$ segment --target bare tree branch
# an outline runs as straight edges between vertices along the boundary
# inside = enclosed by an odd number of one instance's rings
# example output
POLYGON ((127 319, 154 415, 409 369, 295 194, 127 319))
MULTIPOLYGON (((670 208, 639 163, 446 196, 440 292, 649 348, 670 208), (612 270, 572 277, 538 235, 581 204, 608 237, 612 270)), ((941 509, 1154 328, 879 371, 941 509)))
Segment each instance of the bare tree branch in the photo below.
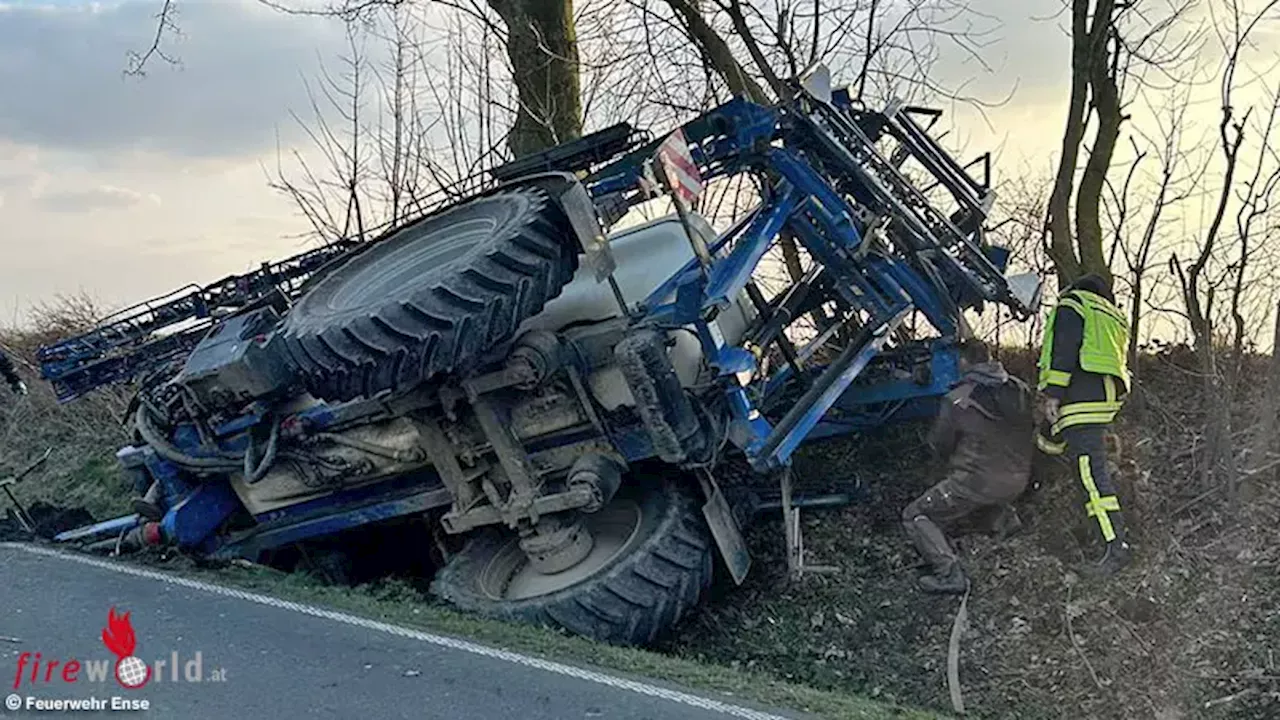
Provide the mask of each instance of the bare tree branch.
POLYGON ((176 20, 178 10, 173 0, 164 0, 161 8, 156 17, 156 26, 151 45, 141 53, 130 51, 127 56, 127 67, 125 71, 126 75, 141 76, 146 75, 146 67, 153 58, 157 58, 169 64, 176 64, 177 60, 166 54, 162 47, 166 35, 176 35, 179 31, 176 20))

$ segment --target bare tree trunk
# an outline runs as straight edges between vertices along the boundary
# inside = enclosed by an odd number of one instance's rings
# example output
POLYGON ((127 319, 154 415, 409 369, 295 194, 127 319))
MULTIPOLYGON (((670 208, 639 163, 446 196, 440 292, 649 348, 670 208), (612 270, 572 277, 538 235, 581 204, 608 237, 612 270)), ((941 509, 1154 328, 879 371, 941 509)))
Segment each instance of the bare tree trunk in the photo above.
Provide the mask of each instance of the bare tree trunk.
POLYGON ((392 143, 390 165, 386 172, 391 206, 391 222, 398 224, 404 207, 405 176, 406 102, 406 78, 407 68, 406 47, 408 43, 402 17, 397 12, 393 28, 395 33, 394 52, 394 71, 392 95, 392 143))
POLYGON ((786 90, 782 82, 769 63, 752 32, 746 20, 740 0, 728 0, 727 4, 722 5, 732 21, 736 33, 740 36, 753 60, 776 95, 780 98, 786 96, 786 90))
POLYGON ((1114 0, 1098 0, 1088 40, 1087 72, 1092 96, 1092 106, 1098 120, 1096 136, 1081 178, 1076 203, 1076 240, 1079 252, 1080 273, 1096 273, 1111 282, 1112 277, 1103 249, 1103 235, 1101 223, 1101 197, 1120 131, 1120 127, 1123 119, 1118 89, 1110 62, 1109 46, 1114 34, 1111 17, 1114 9, 1114 0))
POLYGON ((801 257, 793 235, 789 232, 783 232, 780 244, 784 262, 789 274, 793 280, 797 280, 802 277, 804 273, 801 257))
POLYGON ((1075 253, 1070 224, 1070 201, 1080 149, 1085 133, 1087 121, 1087 103, 1089 92, 1089 43, 1088 20, 1090 0, 1072 0, 1072 65, 1071 88, 1066 126, 1062 142, 1059 164, 1049 203, 1048 224, 1050 239, 1047 251, 1056 268, 1060 284, 1064 285, 1080 275, 1080 265, 1075 253))
MULTIPOLYGON (((1231 121, 1231 108, 1225 106, 1220 127, 1222 148, 1227 160, 1219 202, 1199 256, 1188 272, 1187 302, 1200 359, 1203 376, 1206 407, 1211 411, 1206 420, 1207 461, 1202 476, 1206 491, 1212 483, 1215 471, 1223 464, 1223 460, 1232 455, 1230 427, 1230 400, 1220 379, 1215 356, 1211 289, 1208 303, 1201 309, 1199 283, 1205 279, 1205 269, 1213 250, 1231 194, 1239 150, 1243 135, 1243 121, 1237 125, 1234 141, 1229 139, 1228 131, 1231 121)), ((1230 488, 1235 488, 1236 480, 1234 476, 1226 478, 1230 488)))
POLYGON ((489 5, 503 20, 508 30, 507 47, 519 104, 515 121, 508 139, 508 145, 514 156, 521 157, 579 137, 582 132, 582 111, 578 54, 572 0, 489 0, 489 5))
POLYGON ((1265 470, 1272 461, 1272 452, 1276 445, 1277 417, 1280 413, 1280 305, 1277 305, 1273 343, 1266 390, 1264 396, 1257 407, 1256 421, 1246 468, 1238 495, 1247 499, 1252 488, 1258 484, 1268 484, 1276 479, 1277 471, 1274 467, 1265 470))
MULTIPOLYGON (((709 25, 699 9, 688 0, 666 0, 668 4, 683 20, 690 37, 701 50, 704 60, 719 75, 734 94, 762 104, 770 102, 768 95, 745 71, 733 56, 730 48, 716 30, 709 25)), ((753 59, 777 95, 782 98, 785 90, 782 83, 769 65, 744 18, 741 5, 735 0, 725 9, 730 15, 736 30, 746 44, 753 59)), ((794 283, 803 277, 799 248, 794 238, 788 233, 780 237, 780 245, 788 274, 794 283)), ((819 309, 813 318, 817 324, 824 315, 819 309)))
POLYGON ((1217 423, 1219 436, 1218 449, 1218 465, 1224 476, 1230 509, 1234 511, 1238 508, 1239 500, 1238 492, 1240 479, 1233 427, 1232 408, 1235 403, 1230 381, 1222 381, 1217 399, 1219 423, 1217 423))
MULTIPOLYGON (((1245 321, 1241 309, 1241 298, 1245 274, 1248 263, 1248 234, 1239 237, 1241 245, 1240 266, 1231 290, 1230 311, 1235 328, 1224 374, 1223 386, 1221 392, 1225 406, 1222 413, 1227 429, 1226 437, 1231 439, 1231 410, 1239 395, 1245 359, 1244 343, 1245 321)), ((1243 479, 1239 473, 1240 468, 1234 443, 1229 440, 1232 444, 1223 458, 1229 505, 1233 513, 1238 507, 1240 485, 1243 479)))
POLYGON ((1225 415, 1229 419, 1229 401, 1224 401, 1216 363, 1212 324, 1207 320, 1195 323, 1194 332, 1202 382, 1202 390, 1205 407, 1205 457, 1201 472, 1202 489, 1207 490, 1212 487, 1216 473, 1227 450, 1222 445, 1230 439, 1230 429, 1221 425, 1225 415))
POLYGON ((1139 342, 1142 314, 1141 310, 1144 290, 1143 283, 1143 272, 1140 270, 1133 273, 1131 284, 1130 335, 1127 350, 1128 364, 1130 371, 1130 393, 1131 399, 1129 404, 1134 412, 1140 414, 1145 412, 1147 408, 1146 398, 1141 387, 1142 377, 1140 365, 1139 342))
POLYGON ((768 102, 768 97, 761 87, 748 75, 734 57, 728 45, 715 29, 709 25, 697 6, 688 0, 666 0, 669 6, 680 16, 690 37, 699 48, 705 61, 725 82, 731 93, 758 103, 768 102))
POLYGON ((1139 359, 1139 335, 1142 317, 1141 308, 1144 289, 1142 272, 1135 272, 1132 277, 1130 320, 1130 335, 1127 349, 1128 363, 1131 369, 1131 374, 1136 384, 1139 373, 1138 363, 1139 359))
POLYGON ((864 40, 866 51, 866 55, 860 67, 856 83, 857 89, 856 100, 860 102, 864 101, 867 78, 871 63, 875 53, 873 47, 879 0, 871 0, 866 25, 866 31, 864 40))

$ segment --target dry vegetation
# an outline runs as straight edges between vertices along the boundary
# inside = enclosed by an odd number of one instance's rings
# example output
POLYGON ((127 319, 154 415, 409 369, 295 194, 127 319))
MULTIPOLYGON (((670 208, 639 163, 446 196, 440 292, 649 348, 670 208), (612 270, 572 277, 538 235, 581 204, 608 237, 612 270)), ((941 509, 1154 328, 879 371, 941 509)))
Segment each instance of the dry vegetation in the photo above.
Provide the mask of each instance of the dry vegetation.
MULTIPOLYGON (((1086 579, 1075 570, 1098 550, 1070 473, 1049 462, 1039 472, 1042 487, 1021 504, 1026 532, 1003 543, 970 535, 961 548, 976 583, 960 660, 967 705, 974 716, 996 718, 1280 718, 1280 670, 1272 653, 1280 639, 1280 494, 1275 485, 1276 385, 1262 393, 1269 359, 1247 354, 1275 318, 1277 263, 1269 241, 1280 218, 1280 158, 1274 151, 1280 100, 1272 59, 1257 56, 1280 17, 1280 0, 1069 0, 1062 24, 1072 38, 1069 108, 1052 178, 1034 175, 1002 184, 998 239, 1024 264, 1071 279, 1082 269, 1113 275, 1135 327, 1134 348, 1162 322, 1161 333, 1193 341, 1139 358, 1140 390, 1121 417, 1118 473, 1139 556, 1134 566, 1110 582, 1086 579), (1209 124, 1191 122, 1187 109, 1207 103, 1221 113, 1209 124)), ((352 53, 314 83, 314 119, 303 123, 317 146, 312 162, 296 152, 273 173, 272 186, 293 200, 318 237, 355 236, 406 213, 444 186, 509 157, 624 119, 659 129, 726 99, 730 90, 757 98, 779 93, 777 70, 822 59, 877 107, 893 93, 932 103, 982 103, 927 81, 943 47, 977 61, 988 33, 959 0, 790 3, 587 2, 553 17, 530 16, 531 0, 468 1, 439 28, 430 3, 336 0, 328 11, 349 22, 352 53), (549 40, 544 48, 502 28, 527 25, 549 40), (551 136, 530 142, 529 119, 540 110, 551 136), (356 7, 383 13, 369 31, 356 7), (545 97, 570 86, 579 85, 578 97, 545 97), (511 67, 489 64, 501 47, 511 67)), ((741 667, 797 683, 946 709, 945 656, 956 600, 924 597, 913 589, 915 556, 900 534, 898 512, 933 479, 914 426, 811 446, 800 459, 800 476, 817 485, 862 480, 868 496, 855 507, 807 514, 806 543, 813 561, 840 566, 840 573, 785 584, 780 523, 766 518, 749 535, 758 563, 744 588, 724 589, 662 646, 668 654, 741 667)), ((116 420, 124 398, 100 394, 61 408, 44 385, 32 381, 32 397, 20 403, 0 395, 0 463, 12 469, 54 446, 51 464, 21 487, 22 496, 88 509, 101 518, 126 500, 111 455, 125 437, 116 420)), ((74 330, 95 314, 92 304, 76 301, 36 319, 44 337, 74 330)), ((9 333, 0 342, 28 360, 41 335, 9 333)), ((740 211, 736 187, 707 197, 703 214, 717 217, 721 203, 740 211)), ((165 2, 155 48, 137 58, 139 68, 157 52, 173 3, 165 2)), ((1008 361, 1029 376, 1032 358, 1021 354, 1008 361)))
POLYGON ((50 458, 41 470, 23 480, 17 491, 27 501, 82 508, 99 517, 124 511, 129 497, 124 493, 114 453, 128 438, 119 420, 128 399, 123 391, 101 391, 67 406, 59 405, 50 387, 39 380, 35 362, 35 350, 42 343, 79 332, 90 326, 102 314, 92 301, 83 297, 70 297, 37 308, 31 317, 30 330, 0 332, 0 346, 11 356, 31 390, 28 398, 18 398, 5 391, 0 398, 0 476, 19 471, 52 447, 50 458))
MULTIPOLYGON (((1196 361, 1185 348, 1145 358, 1147 411, 1130 406, 1119 428, 1124 449, 1119 475, 1138 553, 1136 564, 1111 582, 1083 578, 1076 569, 1099 552, 1070 472, 1050 461, 1036 474, 1043 485, 1018 505, 1028 529, 1001 544, 979 534, 964 537, 961 548, 975 584, 961 656, 961 677, 970 714, 986 718, 1275 718, 1280 710, 1280 670, 1272 653, 1279 640, 1280 493, 1268 484, 1233 514, 1220 493, 1201 493, 1195 481, 1204 420, 1189 369, 1196 361)), ((945 710, 950 708, 945 677, 947 644, 958 600, 926 597, 914 590, 916 556, 900 534, 899 510, 929 483, 931 469, 919 452, 920 427, 907 426, 859 441, 838 440, 808 448, 798 473, 819 485, 859 477, 870 493, 866 501, 842 510, 809 513, 805 531, 812 562, 840 566, 840 573, 784 584, 781 527, 767 521, 751 535, 758 571, 741 590, 726 592, 702 609, 663 649, 678 655, 767 670, 787 680, 945 710)), ((1235 405, 1243 418, 1252 416, 1250 398, 1243 392, 1235 405)), ((1253 369, 1261 373, 1264 358, 1254 358, 1253 369)), ((1026 357, 1009 362, 1030 368, 1026 357)))

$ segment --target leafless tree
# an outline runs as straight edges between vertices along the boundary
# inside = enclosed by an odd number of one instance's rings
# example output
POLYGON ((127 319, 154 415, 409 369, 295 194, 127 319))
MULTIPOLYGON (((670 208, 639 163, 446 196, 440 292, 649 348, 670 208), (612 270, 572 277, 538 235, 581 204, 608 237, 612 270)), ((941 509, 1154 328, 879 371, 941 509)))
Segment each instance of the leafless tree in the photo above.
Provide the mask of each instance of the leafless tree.
MULTIPOLYGON (((995 208, 996 213, 986 235, 990 243, 1009 249, 1011 261, 1009 272, 1034 272, 1043 277, 1052 274, 1052 261, 1044 251, 1042 243, 1042 232, 1050 183, 1048 179, 1028 171, 1024 173, 1016 173, 1001 182, 996 189, 1000 199, 995 208)), ((974 331, 996 346, 1024 346, 1028 351, 1035 347, 1042 329, 1037 318, 1026 324, 1016 321, 1004 310, 996 308, 996 314, 987 313, 973 323, 974 331)))
POLYGON ((490 26, 451 12, 433 18, 422 6, 407 3, 371 7, 359 15, 343 16, 349 49, 339 60, 336 72, 324 66, 314 81, 306 80, 312 103, 309 117, 292 116, 308 140, 308 148, 279 148, 276 166, 269 174, 270 186, 290 198, 311 226, 309 234, 325 240, 367 236, 374 230, 394 225, 444 199, 462 196, 471 190, 466 181, 508 157, 503 147, 509 143, 498 116, 512 112, 515 106, 495 83, 490 59, 502 45, 490 26))
POLYGON ((1072 50, 1070 92, 1067 117, 1045 229, 1048 236, 1048 250, 1062 282, 1069 282, 1088 272, 1112 279, 1104 248, 1105 236, 1102 225, 1103 195, 1126 113, 1125 87, 1149 82, 1153 73, 1180 83, 1188 80, 1180 70, 1196 53, 1202 36, 1193 24, 1189 31, 1185 22, 1196 0, 1070 0, 1072 50), (1082 169, 1079 161, 1090 124, 1095 126, 1093 141, 1082 169), (1071 222, 1073 189, 1075 193, 1074 229, 1071 222))
POLYGON ((1255 235, 1260 229, 1266 238, 1269 223, 1275 220, 1277 193, 1280 183, 1280 158, 1270 140, 1276 127, 1280 105, 1280 83, 1274 91, 1269 92, 1267 115, 1256 122, 1253 132, 1259 140, 1250 176, 1244 179, 1235 193, 1237 208, 1235 219, 1235 236, 1239 254, 1231 267, 1230 314, 1233 326, 1231 370, 1233 377, 1238 377, 1245 350, 1246 337, 1250 334, 1246 316, 1246 286, 1250 284, 1250 270, 1270 249, 1263 246, 1255 235))
POLYGON ((360 32, 353 24, 347 24, 347 53, 339 58, 341 73, 336 75, 326 67, 322 67, 318 84, 305 80, 313 117, 307 122, 294 112, 292 118, 306 133, 319 160, 313 160, 297 149, 279 149, 276 169, 269 179, 270 187, 288 196, 319 238, 330 241, 345 238, 364 239, 368 220, 364 200, 369 172, 365 113, 368 103, 369 64, 360 32), (294 168, 286 170, 282 156, 287 153, 293 162, 294 168))
MULTIPOLYGON (((1236 194, 1238 206, 1235 220, 1238 251, 1231 290, 1230 313, 1233 326, 1230 360, 1225 384, 1231 397, 1238 397, 1246 376, 1246 338, 1256 336, 1258 328, 1248 326, 1248 317, 1260 314, 1248 312, 1246 294, 1252 289, 1257 300, 1273 305, 1276 294, 1274 283, 1269 283, 1265 293, 1257 293, 1260 276, 1270 274, 1263 270, 1260 274, 1256 267, 1275 269, 1276 265, 1275 250, 1263 241, 1273 235, 1277 219, 1277 192, 1280 188, 1280 157, 1270 141, 1280 109, 1280 86, 1271 91, 1267 117, 1258 123, 1255 132, 1260 139, 1252 173, 1242 184, 1236 194)), ((1256 476, 1275 466, 1273 454, 1277 414, 1280 408, 1280 333, 1273 334, 1271 367, 1263 392, 1255 404, 1255 420, 1249 449, 1238 477, 1233 474, 1228 477, 1228 496, 1234 504, 1239 498, 1239 484, 1254 481, 1256 476)), ((1276 309, 1274 322, 1280 325, 1280 308, 1276 309)))
MULTIPOLYGON (((1206 409, 1206 460, 1201 471, 1203 490, 1213 486, 1216 475, 1221 471, 1229 493, 1233 498, 1238 479, 1231 430, 1231 377, 1225 377, 1219 368, 1214 303, 1224 285, 1230 291, 1232 278, 1239 285, 1248 262, 1248 239, 1240 237, 1242 252, 1236 260, 1239 271, 1215 275, 1212 268, 1233 195, 1240 190, 1235 184, 1253 107, 1240 112, 1233 102, 1241 82, 1237 79, 1244 53, 1250 46, 1251 36, 1279 4, 1280 0, 1269 0, 1253 14, 1242 8, 1240 0, 1227 0, 1224 17, 1215 16, 1215 28, 1224 53, 1220 75, 1220 116, 1218 126, 1218 149, 1221 155, 1221 184, 1217 192, 1212 217, 1197 245, 1193 260, 1187 265, 1174 253, 1170 258, 1170 267, 1177 279, 1188 319, 1194 338, 1206 409)), ((1264 201, 1253 196, 1261 189, 1268 194, 1273 190, 1268 183, 1246 183, 1244 206, 1254 206, 1264 201)), ((1232 311, 1239 311, 1239 301, 1229 296, 1232 311)), ((1265 134, 1255 139, 1265 146, 1268 139, 1265 134)), ((1261 132, 1270 133, 1270 123, 1261 132)))
POLYGON ((1187 131, 1187 111, 1190 106, 1191 87, 1187 85, 1162 95, 1163 105, 1152 116, 1155 131, 1151 137, 1137 129, 1130 141, 1134 157, 1119 189, 1108 179, 1108 194, 1103 206, 1112 235, 1107 266, 1114 268, 1117 253, 1123 260, 1125 268, 1123 279, 1127 285, 1130 317, 1130 338, 1127 353, 1135 387, 1140 383, 1139 351, 1145 314, 1148 309, 1148 275, 1158 263, 1157 254, 1163 250, 1169 209, 1180 206, 1200 190, 1205 168, 1188 155, 1185 138, 1187 131), (1144 172, 1149 156, 1159 167, 1154 175, 1144 172), (1140 195, 1135 185, 1135 179, 1148 190, 1140 195))

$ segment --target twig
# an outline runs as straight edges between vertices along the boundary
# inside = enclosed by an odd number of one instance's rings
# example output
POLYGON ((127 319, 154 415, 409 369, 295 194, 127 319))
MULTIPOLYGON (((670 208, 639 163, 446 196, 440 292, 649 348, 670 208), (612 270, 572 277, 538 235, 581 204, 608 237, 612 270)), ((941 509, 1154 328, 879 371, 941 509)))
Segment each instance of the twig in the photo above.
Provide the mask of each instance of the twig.
POLYGON ((1065 623, 1069 638, 1073 648, 1085 665, 1093 681, 1098 689, 1102 690, 1106 687, 1100 680, 1094 668, 1079 644, 1073 630, 1071 614, 1071 598, 1072 588, 1069 584, 1067 591, 1067 596, 1066 605, 1064 610, 1065 616, 1065 623))
POLYGON ((0 342, 0 352, 4 352, 12 361, 36 373, 39 373, 39 368, 26 360, 23 354, 17 352, 12 348, 0 342))
POLYGON ((1238 474, 1243 478, 1247 478, 1267 471, 1280 466, 1280 459, 1276 459, 1260 467, 1241 471, 1238 474))
POLYGON ((1250 674, 1250 668, 1236 674, 1220 674, 1196 672, 1176 665, 1170 665, 1173 669, 1185 676, 1196 680, 1213 681, 1235 681, 1268 682, 1280 681, 1280 675, 1250 674))
POLYGON ((1170 513, 1169 517, 1176 517, 1185 511, 1198 504, 1220 490, 1220 486, 1215 486, 1195 497, 1170 513))
POLYGON ((1256 688, 1246 688, 1246 689, 1236 693, 1205 702, 1203 708, 1208 709, 1221 705, 1225 705, 1243 697, 1256 693, 1256 688))
POLYGON ((1109 608, 1105 607, 1102 609, 1116 620, 1126 631, 1136 643, 1143 654, 1149 657, 1152 657, 1151 646, 1140 635, 1137 631, 1133 623, 1125 619, 1109 608))
POLYGON ((1198 548, 1199 551, 1203 552, 1208 550, 1219 544, 1235 537, 1244 531, 1244 529, 1238 528, 1236 529, 1222 534, 1208 543, 1198 548))
POLYGON ((178 29, 173 18, 177 11, 172 0, 164 0, 161 10, 156 16, 156 28, 150 47, 142 53, 131 50, 128 54, 129 67, 125 70, 125 75, 140 76, 145 75, 146 66, 153 57, 157 57, 170 64, 175 64, 175 60, 166 54, 161 47, 166 33, 176 33, 178 29))
MULTIPOLYGON (((1181 541, 1191 537, 1204 528, 1209 525, 1220 521, 1216 514, 1212 514, 1207 518, 1197 523, 1190 529, 1174 537, 1181 545, 1181 541)), ((1205 548, 1201 547, 1196 549, 1202 550, 1205 548)))

